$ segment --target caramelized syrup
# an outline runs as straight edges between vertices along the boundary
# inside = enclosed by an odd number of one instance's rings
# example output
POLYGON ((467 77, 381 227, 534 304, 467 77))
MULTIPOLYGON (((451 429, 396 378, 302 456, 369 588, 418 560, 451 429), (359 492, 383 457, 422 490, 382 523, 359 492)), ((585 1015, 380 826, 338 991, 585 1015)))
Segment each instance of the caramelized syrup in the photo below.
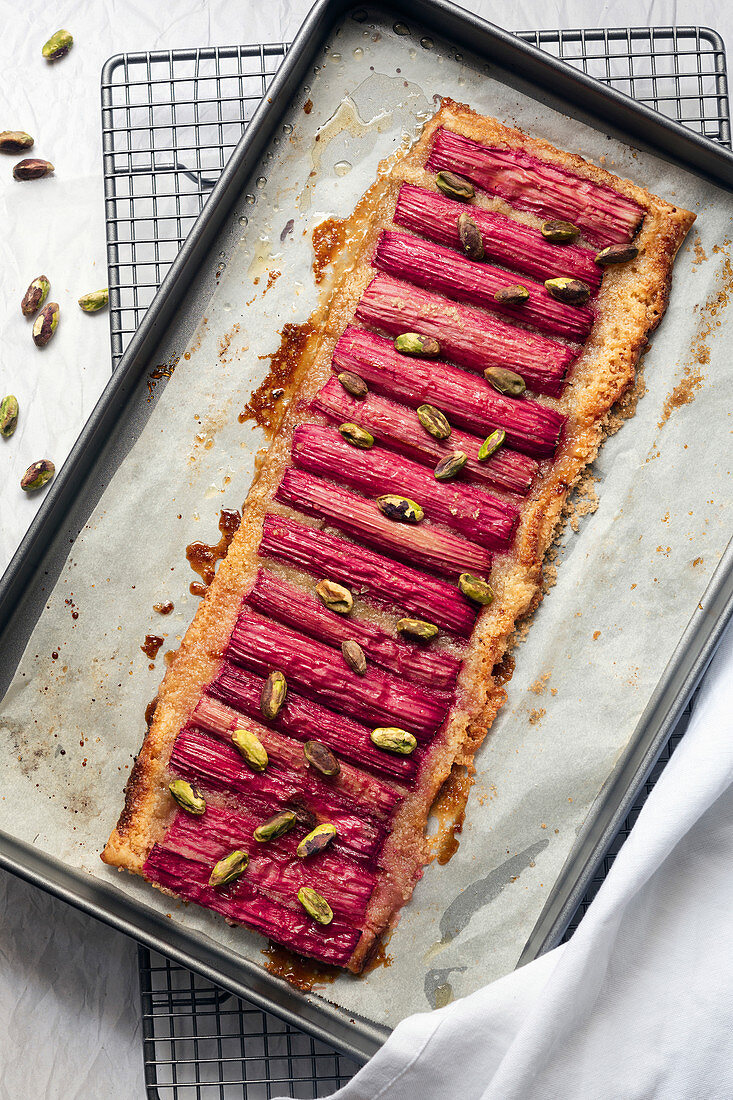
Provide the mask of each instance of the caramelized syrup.
POLYGON ((164 637, 148 634, 147 633, 144 644, 140 647, 142 651, 149 659, 154 661, 164 641, 164 637))
POLYGON ((149 728, 152 723, 158 702, 158 695, 156 695, 148 704, 145 711, 145 722, 149 728))
POLYGON ((450 774, 438 793, 429 812, 438 819, 438 831, 430 840, 430 844, 440 865, 448 863, 459 847, 459 836, 463 827, 466 805, 473 779, 464 766, 454 765, 450 774))
POLYGON ((239 511, 222 509, 218 526, 221 536, 217 544, 210 545, 202 542, 193 542, 186 547, 186 557, 191 567, 201 578, 200 582, 191 582, 189 590, 194 596, 203 596, 215 576, 217 565, 226 555, 230 544, 241 522, 241 515, 239 511))
POLYGON ((301 956, 280 945, 272 943, 262 952, 266 958, 265 967, 270 973, 283 979, 299 990, 309 992, 333 982, 342 970, 338 967, 319 963, 313 959, 301 956))
POLYGON ((165 602, 155 604, 153 608, 157 613, 167 617, 174 609, 174 605, 170 600, 165 602))
POLYGON ((251 419, 261 427, 271 436, 278 429, 284 410, 280 400, 293 381, 303 353, 314 330, 310 321, 302 324, 287 324, 283 327, 280 345, 276 352, 262 358, 270 358, 271 363, 269 372, 261 384, 252 394, 244 409, 238 416, 240 424, 251 419))
POLYGON ((312 234, 314 253, 312 268, 316 284, 320 284, 323 280, 327 266, 334 260, 338 252, 342 251, 345 245, 347 223, 341 219, 329 218, 315 227, 312 234))

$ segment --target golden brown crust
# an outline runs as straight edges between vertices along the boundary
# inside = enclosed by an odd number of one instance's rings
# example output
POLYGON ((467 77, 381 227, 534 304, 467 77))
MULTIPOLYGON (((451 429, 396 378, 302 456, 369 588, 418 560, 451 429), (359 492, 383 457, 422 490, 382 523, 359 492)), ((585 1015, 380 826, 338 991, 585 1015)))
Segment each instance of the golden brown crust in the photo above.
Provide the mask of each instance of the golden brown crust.
MULTIPOLYGON (((254 579, 263 518, 288 459, 293 428, 309 417, 304 405, 329 376, 332 350, 375 271, 369 262, 379 233, 390 226, 400 183, 407 181, 434 189, 434 179, 423 168, 434 131, 441 125, 479 141, 517 147, 630 197, 646 210, 637 241, 641 252, 636 260, 606 274, 597 300, 598 319, 561 400, 541 399, 567 415, 567 431, 554 463, 536 483, 525 507, 512 554, 497 558, 491 575, 496 599, 480 616, 460 678, 457 703, 431 749, 416 786, 400 808, 380 860, 382 873, 367 910, 364 933, 349 966, 359 971, 379 934, 396 920, 400 906, 408 900, 429 856, 424 832, 431 803, 456 762, 469 766, 506 695, 492 673, 510 644, 517 621, 535 607, 541 598, 542 564, 570 489, 597 452, 610 408, 633 384, 637 360, 667 307, 673 259, 695 216, 574 155, 475 113, 469 108, 446 99, 414 147, 380 166, 379 176, 346 224, 347 246, 333 275, 336 288, 328 308, 312 318, 311 334, 299 361, 296 395, 247 499, 242 525, 217 573, 162 684, 155 716, 128 783, 125 807, 101 857, 108 863, 140 873, 150 848, 164 833, 171 813, 166 778, 171 746, 206 686, 216 674, 242 600, 254 579)), ((481 196, 479 203, 536 226, 540 220, 509 208, 502 200, 481 196)))

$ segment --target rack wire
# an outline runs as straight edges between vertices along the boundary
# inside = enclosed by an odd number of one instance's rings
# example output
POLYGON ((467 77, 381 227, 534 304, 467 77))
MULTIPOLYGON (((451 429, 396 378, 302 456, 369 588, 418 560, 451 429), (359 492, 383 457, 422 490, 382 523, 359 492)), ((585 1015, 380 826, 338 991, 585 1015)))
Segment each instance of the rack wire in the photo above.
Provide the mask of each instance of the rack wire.
MULTIPOLYGON (((115 367, 288 49, 286 43, 123 54, 107 64, 101 90, 112 362, 115 367)), ((359 1067, 353 1061, 258 1008, 214 986, 157 953, 139 947, 145 1079, 149 1100, 263 1100, 282 1095, 300 1098, 324 1097, 348 1081, 359 1067)), ((518 32, 520 37, 729 148, 731 137, 724 44, 717 33, 705 27, 640 28, 518 32)), ((601 885, 652 787, 683 735, 689 711, 672 736, 576 912, 565 938, 571 936, 601 885)))

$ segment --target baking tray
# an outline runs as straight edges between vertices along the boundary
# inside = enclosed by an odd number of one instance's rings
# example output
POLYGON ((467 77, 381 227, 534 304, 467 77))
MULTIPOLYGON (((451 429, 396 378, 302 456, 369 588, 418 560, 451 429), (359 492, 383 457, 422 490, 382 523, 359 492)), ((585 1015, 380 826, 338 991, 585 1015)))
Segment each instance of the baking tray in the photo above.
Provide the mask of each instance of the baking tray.
MULTIPOLYGON (((209 256, 213 248, 227 256, 235 244, 235 230, 225 222, 283 113, 337 22, 356 10, 342 0, 321 0, 311 12, 261 106, 221 178, 108 387, 60 473, 0 585, 0 622, 3 683, 9 679, 69 549, 147 413, 130 400, 146 368, 167 348, 169 353, 185 345, 217 281, 209 256)), ((210 940, 193 936, 109 884, 74 871, 6 833, 0 839, 1 864, 205 975, 209 979, 277 1013, 358 1058, 368 1057, 385 1038, 386 1029, 353 1017, 326 1002, 305 997, 245 960, 236 964, 210 940)), ((733 183, 733 158, 727 151, 609 90, 498 29, 437 0, 419 0, 415 3, 389 5, 389 17, 414 23, 506 71, 506 83, 532 84, 537 98, 578 116, 577 102, 582 96, 584 117, 596 118, 604 132, 612 123, 627 140, 644 144, 729 188, 733 183)), ((556 887, 524 957, 534 954, 558 937, 574 890, 581 894, 604 836, 613 832, 616 817, 622 819, 713 650, 733 603, 733 580, 730 550, 719 566, 695 620, 685 633, 631 743, 556 887)))

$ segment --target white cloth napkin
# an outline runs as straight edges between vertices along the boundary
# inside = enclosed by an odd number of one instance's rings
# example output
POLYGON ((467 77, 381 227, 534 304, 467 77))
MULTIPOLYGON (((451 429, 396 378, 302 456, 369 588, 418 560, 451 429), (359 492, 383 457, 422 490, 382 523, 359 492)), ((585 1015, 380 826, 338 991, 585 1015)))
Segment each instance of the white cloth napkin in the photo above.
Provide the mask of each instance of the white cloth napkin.
POLYGON ((572 940, 536 961, 464 999, 434 1012, 415 1015, 400 1024, 384 1047, 352 1081, 333 1096, 343 1100, 591 1100, 729 1100, 733 1095, 733 947, 733 629, 728 629, 696 700, 689 729, 648 799, 633 830, 572 940))

